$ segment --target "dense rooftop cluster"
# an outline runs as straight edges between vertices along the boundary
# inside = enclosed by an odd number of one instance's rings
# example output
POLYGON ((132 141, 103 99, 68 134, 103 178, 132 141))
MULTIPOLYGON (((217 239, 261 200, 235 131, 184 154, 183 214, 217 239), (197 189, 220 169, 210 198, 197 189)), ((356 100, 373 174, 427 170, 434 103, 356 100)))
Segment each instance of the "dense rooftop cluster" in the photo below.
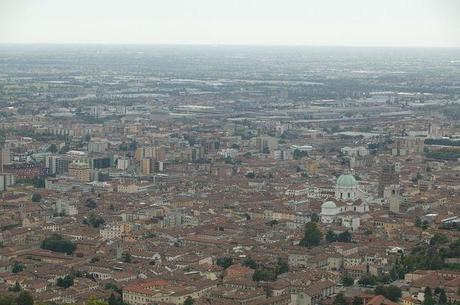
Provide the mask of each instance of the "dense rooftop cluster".
POLYGON ((416 52, 401 55, 375 50, 360 57, 350 55, 351 50, 324 50, 324 58, 312 49, 299 58, 292 49, 278 56, 264 50, 209 50, 205 57, 200 49, 179 49, 176 54, 166 47, 155 50, 110 48, 77 50, 63 48, 30 51, 7 49, 0 51, 0 170, 0 304, 31 304, 144 305, 156 304, 325 305, 434 305, 457 304, 460 300, 460 182, 459 65, 448 60, 452 54, 444 49, 425 66, 427 57, 416 52))

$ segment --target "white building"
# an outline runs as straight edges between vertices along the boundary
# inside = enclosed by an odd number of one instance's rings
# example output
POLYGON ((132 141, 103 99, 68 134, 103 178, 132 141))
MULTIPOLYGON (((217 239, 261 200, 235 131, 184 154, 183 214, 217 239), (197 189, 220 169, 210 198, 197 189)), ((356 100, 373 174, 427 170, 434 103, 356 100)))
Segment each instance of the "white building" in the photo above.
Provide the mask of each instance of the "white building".
POLYGON ((369 155, 369 151, 367 147, 363 146, 359 146, 361 147, 343 147, 341 150, 341 152, 345 155, 352 157, 361 156, 365 156, 369 155))
POLYGON ((117 161, 117 169, 124 170, 128 169, 128 168, 130 164, 130 159, 128 158, 119 158, 117 161))
POLYGON ((235 158, 238 152, 238 150, 231 148, 227 148, 229 149, 223 149, 218 153, 221 155, 225 158, 231 157, 229 158, 235 158))
POLYGON ((15 178, 13 174, 7 173, 0 173, 0 191, 4 191, 7 190, 8 187, 15 184, 15 178))
POLYGON ((111 223, 113 224, 106 225, 104 228, 100 229, 100 234, 103 240, 110 240, 121 239, 124 233, 128 232, 129 230, 129 225, 121 223, 111 223))
POLYGON ((321 207, 321 223, 331 223, 338 222, 342 224, 343 226, 351 228, 354 230, 358 228, 360 224, 360 219, 359 214, 367 213, 369 210, 369 206, 366 200, 366 193, 359 188, 359 185, 355 178, 350 174, 343 174, 337 180, 335 190, 335 199, 324 202, 321 207))
POLYGON ((109 141, 105 139, 104 139, 94 138, 96 139, 91 139, 89 143, 88 144, 88 152, 95 153, 102 153, 106 152, 109 148, 109 141))

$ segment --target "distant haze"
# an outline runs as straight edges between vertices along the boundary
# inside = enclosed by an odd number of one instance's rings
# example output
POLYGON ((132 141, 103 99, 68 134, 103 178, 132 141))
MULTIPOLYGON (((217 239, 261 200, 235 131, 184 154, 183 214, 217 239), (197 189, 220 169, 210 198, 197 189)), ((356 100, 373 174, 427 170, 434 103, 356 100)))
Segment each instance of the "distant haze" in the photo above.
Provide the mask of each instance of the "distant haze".
POLYGON ((267 45, 332 45, 355 46, 393 46, 460 47, 460 0, 252 0, 0 0, 0 43, 103 43, 126 44, 234 44, 267 45))

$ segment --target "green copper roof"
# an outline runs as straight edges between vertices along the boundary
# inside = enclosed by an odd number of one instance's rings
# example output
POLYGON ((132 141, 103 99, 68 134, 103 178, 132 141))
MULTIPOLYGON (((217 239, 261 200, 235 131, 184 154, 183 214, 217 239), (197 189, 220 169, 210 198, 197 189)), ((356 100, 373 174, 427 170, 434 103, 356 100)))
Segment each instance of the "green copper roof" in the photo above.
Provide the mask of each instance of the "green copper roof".
POLYGON ((336 208, 336 204, 334 202, 330 201, 325 201, 327 202, 323 203, 321 207, 324 208, 336 208))
POLYGON ((358 185, 358 183, 354 177, 350 174, 342 174, 337 180, 337 181, 336 185, 339 187, 346 188, 350 188, 357 187, 358 185))

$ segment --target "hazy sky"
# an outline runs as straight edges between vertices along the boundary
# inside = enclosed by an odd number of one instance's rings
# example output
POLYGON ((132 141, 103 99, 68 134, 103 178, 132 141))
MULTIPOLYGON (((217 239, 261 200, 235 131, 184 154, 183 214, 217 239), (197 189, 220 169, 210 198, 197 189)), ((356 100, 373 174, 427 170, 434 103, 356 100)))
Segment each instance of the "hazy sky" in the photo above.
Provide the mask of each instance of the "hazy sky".
POLYGON ((460 47, 460 0, 0 0, 0 42, 5 43, 143 43, 166 44, 217 44, 338 45, 377 46, 435 46, 460 47))

